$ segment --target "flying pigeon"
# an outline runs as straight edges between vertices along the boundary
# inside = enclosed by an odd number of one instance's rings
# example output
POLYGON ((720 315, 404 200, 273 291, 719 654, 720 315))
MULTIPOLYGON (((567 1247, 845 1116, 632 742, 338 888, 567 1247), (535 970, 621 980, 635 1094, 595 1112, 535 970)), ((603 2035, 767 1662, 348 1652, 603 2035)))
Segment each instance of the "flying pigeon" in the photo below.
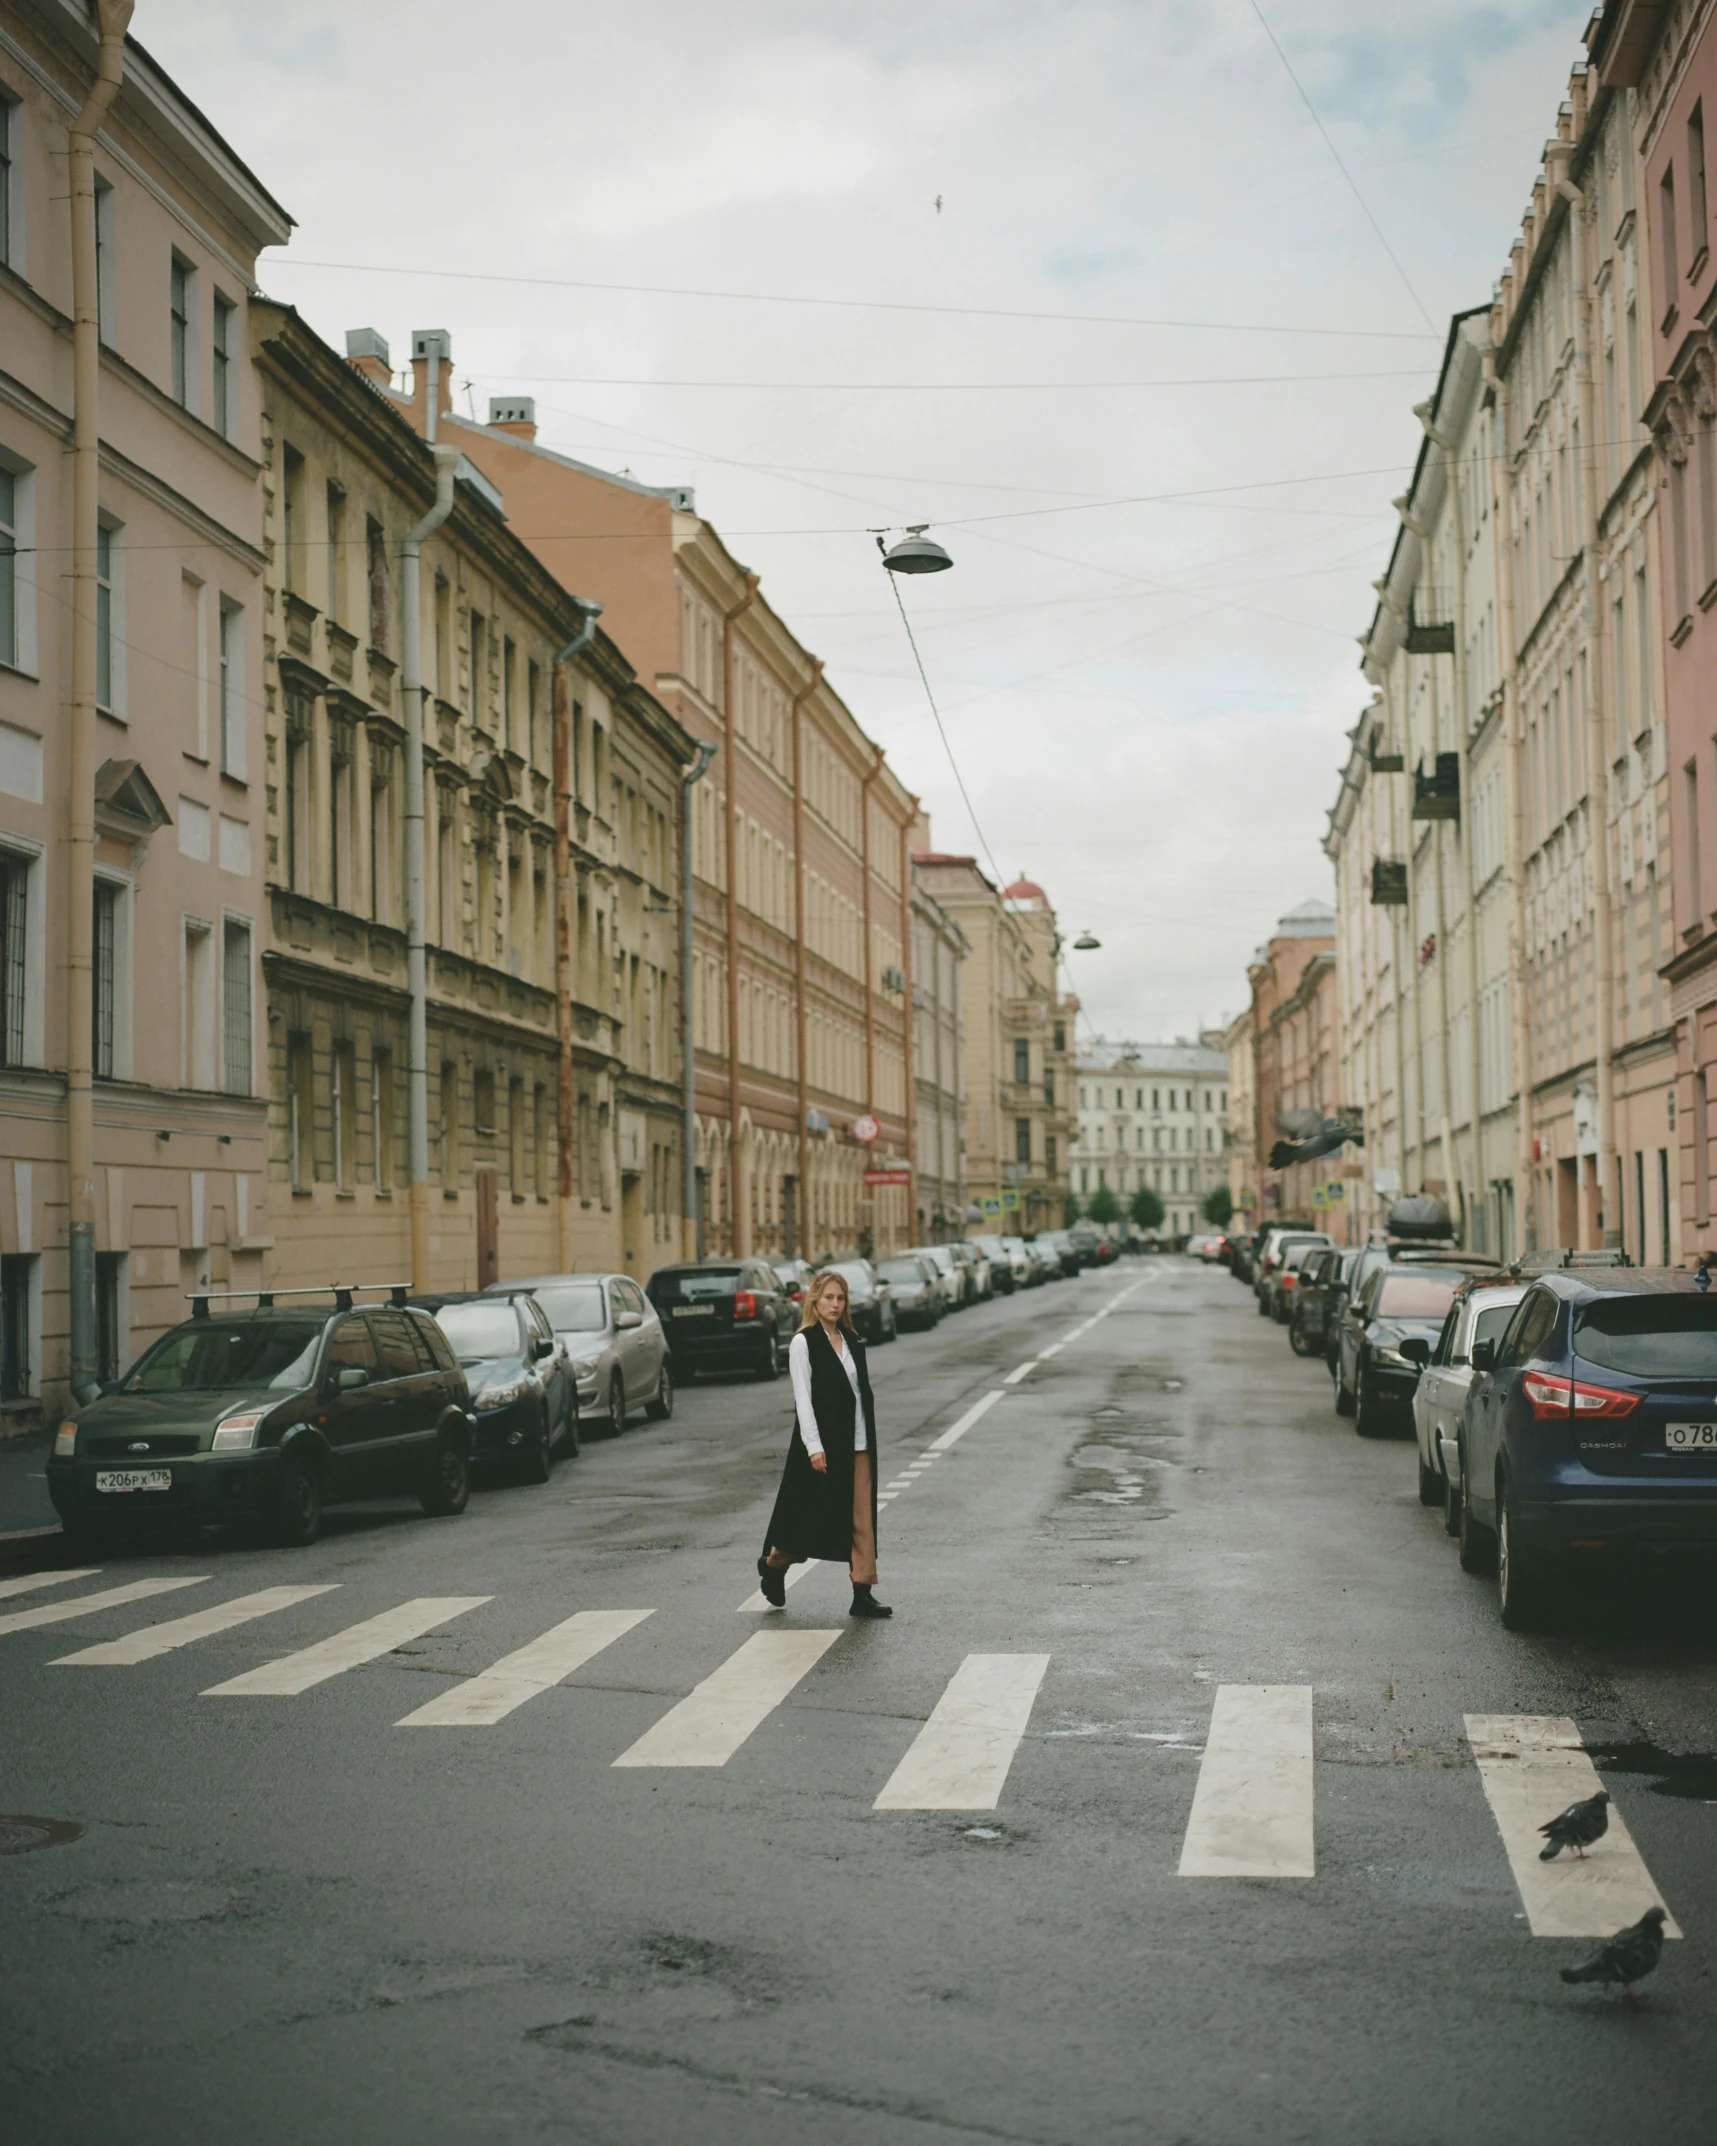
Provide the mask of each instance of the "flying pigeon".
POLYGON ((1280 1140, 1270 1149, 1269 1168, 1279 1170, 1333 1153, 1349 1140, 1363 1146, 1363 1133, 1339 1119, 1325 1119, 1308 1137, 1295 1141, 1280 1140))
POLYGON ((1616 1933, 1580 1966, 1560 1969, 1561 1980, 1571 1985, 1585 1982, 1620 1983, 1627 1997, 1633 1996, 1631 1985, 1651 1973, 1658 1965, 1662 1950, 1665 1910, 1654 1906, 1636 1923, 1616 1933))
POLYGON ((1553 1861, 1564 1847, 1572 1848, 1577 1858, 1584 1859, 1585 1848, 1603 1837, 1607 1830, 1610 1798, 1606 1792, 1600 1791, 1590 1798, 1573 1804, 1538 1829, 1546 1837, 1547 1845, 1540 1853, 1540 1860, 1553 1861))

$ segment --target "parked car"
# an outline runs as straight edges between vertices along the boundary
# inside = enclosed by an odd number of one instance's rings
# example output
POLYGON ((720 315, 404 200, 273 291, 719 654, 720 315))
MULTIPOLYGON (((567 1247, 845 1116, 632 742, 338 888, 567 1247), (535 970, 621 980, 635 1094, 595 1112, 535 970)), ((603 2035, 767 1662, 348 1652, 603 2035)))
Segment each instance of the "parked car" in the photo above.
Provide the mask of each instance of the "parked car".
POLYGON ((763 1259, 681 1263, 658 1268, 649 1278, 645 1292, 657 1312, 666 1336, 672 1380, 683 1387, 700 1372, 749 1371, 756 1379, 775 1380, 785 1365, 788 1346, 800 1323, 800 1312, 773 1266, 763 1259))
POLYGON ((575 1375, 556 1344, 553 1328, 529 1292, 510 1284, 497 1294, 466 1292, 416 1296, 410 1302, 432 1316, 450 1342, 470 1385, 476 1429, 471 1456, 474 1463, 498 1463, 532 1482, 547 1482, 559 1445, 576 1438, 575 1375))
POLYGON ((1452 1265, 1431 1266, 1415 1263, 1385 1266, 1369 1275, 1358 1301, 1344 1312, 1340 1326, 1335 1405, 1338 1415, 1352 1415, 1360 1437, 1381 1436, 1409 1422, 1413 1390, 1467 1271, 1452 1265))
POLYGON ((1094 1266, 1099 1263, 1099 1251, 1103 1241, 1102 1234, 1096 1225, 1085 1220, 1069 1226, 1067 1235, 1082 1268, 1094 1266))
POLYGON ((1717 1548, 1717 1302, 1686 1272, 1665 1269, 1556 1270, 1533 1279, 1500 1340, 1474 1343, 1472 1380, 1460 1433, 1461 1563, 1470 1571, 1495 1563, 1501 1616, 1510 1629, 1527 1628, 1544 1616, 1558 1581, 1596 1557, 1642 1555, 1697 1559, 1707 1572, 1717 1548))
POLYGON ((1331 1246, 1319 1247, 1301 1263, 1297 1276, 1297 1285, 1289 1300, 1289 1339, 1295 1352, 1303 1356, 1328 1356, 1333 1348, 1336 1315, 1344 1290, 1345 1279, 1361 1257, 1358 1250, 1331 1246))
POLYGON ((1187 1255, 1207 1264, 1221 1263, 1227 1249, 1227 1238, 1221 1230, 1196 1232, 1189 1237, 1185 1248, 1187 1255))
POLYGON ((1032 1249, 1028 1241, 1016 1235, 1005 1236, 1003 1242, 1009 1255, 1015 1262, 1015 1273, 1019 1286, 1026 1288, 1041 1286, 1047 1278, 1044 1261, 1032 1249))
POLYGON ((1253 1258, 1259 1232, 1243 1232, 1230 1237, 1230 1249, 1229 1266, 1232 1278, 1249 1286, 1253 1278, 1253 1258))
POLYGON ((802 1307, 805 1292, 816 1270, 810 1263, 798 1258, 773 1261, 774 1270, 787 1294, 796 1306, 802 1307))
POLYGON ((877 1269, 878 1279, 887 1284, 898 1327, 935 1328, 945 1314, 946 1307, 941 1278, 933 1264, 918 1254, 906 1253, 879 1263, 877 1269))
POLYGON ((1301 1286, 1306 1263, 1332 1247, 1334 1241, 1321 1233, 1303 1240, 1285 1239, 1281 1258, 1271 1279, 1268 1294, 1268 1313, 1277 1324, 1288 1324, 1293 1302, 1301 1286))
POLYGON ((1475 1277, 1458 1290, 1429 1360, 1418 1381, 1412 1403, 1418 1452, 1418 1485, 1421 1504, 1442 1504, 1450 1533, 1456 1532, 1459 1511, 1459 1429, 1473 1375, 1470 1354, 1474 1340, 1499 1341, 1525 1291, 1526 1283, 1488 1281, 1475 1277))
POLYGON ((990 1234, 971 1240, 989 1263, 993 1290, 1004 1295, 1011 1294, 1019 1284, 1019 1271, 1001 1236, 990 1234))
POLYGON ((859 1258, 832 1264, 828 1271, 841 1275, 849 1286, 849 1308, 853 1326, 860 1339, 877 1345, 897 1338, 898 1322, 889 1286, 879 1279, 876 1267, 868 1259, 859 1258))
POLYGON ((1038 1231, 1033 1242, 1040 1255, 1047 1260, 1050 1279, 1076 1279, 1081 1271, 1081 1259, 1066 1230, 1038 1231))
POLYGON ((1310 1246, 1329 1247, 1333 1242, 1326 1232, 1300 1229, 1273 1233, 1254 1287, 1259 1314, 1279 1321, 1284 1316, 1279 1307, 1283 1296, 1282 1280, 1290 1253, 1301 1253, 1310 1246))
POLYGON ((449 1342, 431 1318, 394 1300, 388 1307, 358 1308, 350 1290, 335 1293, 335 1307, 277 1306, 265 1295, 252 1310, 237 1310, 226 1295, 194 1298, 194 1316, 163 1335, 101 1397, 60 1421, 45 1467, 48 1492, 69 1538, 95 1550, 132 1528, 165 1522, 246 1522, 285 1544, 304 1547, 317 1538, 325 1505, 384 1494, 413 1493, 428 1514, 457 1514, 466 1506, 475 1425, 469 1383, 449 1342))
POLYGON ((908 1255, 928 1262, 935 1272, 943 1309, 950 1312, 964 1307, 966 1300, 964 1272, 947 1246, 909 1246, 908 1255))
POLYGON ((953 1241, 949 1248, 962 1266, 966 1278, 969 1302, 975 1303, 989 1300, 995 1292, 989 1259, 972 1239, 953 1241))
POLYGON ((666 1335, 657 1311, 631 1276, 611 1273, 551 1275, 491 1286, 490 1295, 526 1289, 548 1320, 576 1391, 568 1448, 579 1451, 578 1425, 582 1421, 605 1423, 616 1436, 624 1429, 631 1410, 641 1405, 653 1420, 671 1417, 675 1398, 666 1335))

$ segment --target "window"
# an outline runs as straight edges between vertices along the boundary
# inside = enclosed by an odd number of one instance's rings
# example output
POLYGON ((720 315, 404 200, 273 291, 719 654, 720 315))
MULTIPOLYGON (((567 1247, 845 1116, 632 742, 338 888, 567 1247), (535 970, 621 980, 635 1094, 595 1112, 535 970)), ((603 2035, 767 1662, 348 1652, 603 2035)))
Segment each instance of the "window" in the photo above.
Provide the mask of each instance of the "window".
POLYGON ((298 553, 304 538, 303 511, 304 457, 288 444, 283 450, 283 471, 281 491, 282 574, 283 586, 289 591, 300 590, 304 579, 298 553))
POLYGON ((1703 927, 1703 876, 1700 849, 1700 802, 1697 761, 1689 760, 1684 766, 1684 827, 1683 836, 1688 904, 1688 924, 1694 927, 1703 927))
POLYGON ((105 523, 98 525, 96 556, 96 699, 99 710, 111 713, 114 707, 114 656, 115 528, 105 523))
POLYGON ((1052 1176, 1057 1172, 1057 1141, 1055 1136, 1046 1136, 1045 1145, 1045 1165, 1047 1173, 1052 1176))
POLYGON ((328 794, 329 874, 328 897, 331 906, 351 908, 351 857, 353 733, 349 720, 329 720, 329 773, 328 794))
POLYGON ((1046 1065, 1043 1075, 1043 1098, 1046 1105, 1053 1107, 1055 1103, 1055 1082, 1053 1069, 1046 1065))
POLYGON ((213 406, 212 413, 214 430, 231 440, 236 434, 236 377, 234 369, 234 351, 237 309, 233 303, 217 295, 213 304, 212 367, 213 406))
POLYGON ((442 1063, 440 1089, 441 1175, 444 1195, 456 1195, 459 1179, 458 1142, 458 1067, 451 1061, 442 1063))
POLYGON ((1673 163, 1666 167, 1659 186, 1660 202, 1659 231, 1660 255, 1664 292, 1664 322, 1666 327, 1674 317, 1677 304, 1679 274, 1676 220, 1676 194, 1673 163))
POLYGON ((312 1148, 313 1119, 311 1038, 301 1032, 288 1036, 286 1068, 286 1101, 290 1190, 296 1195, 311 1191, 314 1175, 312 1148))
POLYGON ((0 662, 16 664, 18 660, 18 595, 17 572, 18 531, 18 480, 11 470, 0 469, 0 662))
POLYGON ((184 928, 184 1030, 182 1042, 183 1077, 185 1086, 196 1089, 215 1088, 215 982, 213 966, 214 935, 208 924, 188 918, 184 928))
POLYGON ((98 174, 95 179, 98 334, 103 344, 113 348, 116 320, 116 198, 112 184, 98 174))
POLYGON ((28 908, 31 859, 14 852, 0 851, 0 1064, 19 1067, 27 1062, 28 1032, 26 1020, 29 971, 27 956, 29 915, 28 908))
POLYGON ((385 652, 389 644, 389 579, 385 533, 381 524, 373 519, 366 519, 366 565, 369 603, 369 643, 378 651, 385 652))
POLYGON ((0 1398, 13 1401, 28 1397, 34 1390, 33 1364, 36 1321, 35 1254, 7 1254, 0 1258, 0 1398))
POLYGON ((0 94, 0 262, 22 273, 21 156, 21 107, 8 97, 0 94))
POLYGON ((541 694, 541 667, 532 661, 527 669, 527 723, 526 756, 533 767, 537 764, 539 748, 539 705, 541 694))
POLYGON ((284 855, 284 880, 289 890, 308 891, 310 711, 308 702, 301 695, 287 694, 285 712, 284 855))
POLYGON ((330 1087, 333 1181, 338 1190, 350 1190, 353 1171, 354 1124, 353 1119, 356 1100, 355 1051, 349 1042, 337 1042, 332 1049, 330 1087))
POLYGON ((227 1094, 248 1095, 252 1092, 252 1007, 251 932, 247 922, 228 919, 223 929, 223 1018, 222 1087, 227 1094))
POLYGON ((1030 1082, 1029 1043, 1025 1038, 1015 1039, 1013 1046, 1014 1076, 1015 1083, 1023 1085, 1030 1082))
POLYGON ((492 1137, 495 1130, 495 1080, 492 1070, 481 1068, 474 1073, 474 1128, 479 1137, 492 1137))
POLYGON ((326 614, 331 621, 340 622, 344 613, 343 586, 346 568, 345 529, 346 498, 343 489, 331 480, 326 487, 327 562, 326 614))
POLYGON ((195 272, 189 263, 175 253, 170 264, 170 391, 174 400, 186 409, 195 409, 195 348, 192 310, 195 272))
POLYGON ((218 692, 217 697, 221 772, 236 780, 244 780, 247 772, 245 701, 243 690, 242 613, 239 607, 222 601, 218 618, 218 692))
POLYGON ((501 742, 504 750, 513 751, 515 741, 514 734, 515 646, 510 637, 503 637, 501 676, 501 742))
POLYGON ((1020 1118, 1015 1120, 1015 1158, 1017 1162, 1028 1164, 1032 1158, 1031 1133, 1031 1121, 1026 1118, 1020 1118))
POLYGON ((1647 607, 1646 568, 1641 564, 1634 572, 1635 647, 1638 681, 1636 717, 1637 733, 1642 734, 1651 727, 1653 705, 1651 655, 1654 637, 1649 629, 1649 613, 1647 607))
POLYGON ((1702 100, 1695 103, 1687 124, 1689 202, 1693 259, 1689 274, 1695 273, 1708 248, 1708 211, 1702 100))
POLYGON ((434 614, 435 688, 437 698, 445 702, 449 699, 452 680, 452 636, 451 591, 446 579, 438 573, 434 584, 434 614))
POLYGON ((527 1189, 525 1085, 522 1079, 515 1078, 508 1083, 509 1189, 514 1197, 522 1199, 527 1189))
POLYGON ((117 960, 122 889, 114 882, 97 879, 94 889, 92 968, 92 1043, 94 1072, 98 1077, 113 1078, 115 1069, 117 960))
POLYGON ((540 1201, 549 1195, 549 1127, 548 1090, 545 1084, 540 1083, 534 1088, 533 1105, 532 1153, 535 1195, 540 1201))
POLYGON ((470 653, 470 711, 473 722, 480 728, 487 729, 488 697, 488 625, 484 615, 473 610, 469 617, 470 653))
POLYGON ((371 915, 374 922, 391 922, 393 873, 392 834, 393 829, 392 750, 372 738, 370 769, 370 831, 371 915))
POLYGON ((371 1053, 372 1179, 377 1192, 391 1192, 393 1181, 394 1119, 393 1079, 391 1053, 378 1048, 371 1053))
POLYGON ((1161 1110, 1160 1089, 1152 1088, 1152 1102, 1151 1107, 1154 1113, 1161 1110))

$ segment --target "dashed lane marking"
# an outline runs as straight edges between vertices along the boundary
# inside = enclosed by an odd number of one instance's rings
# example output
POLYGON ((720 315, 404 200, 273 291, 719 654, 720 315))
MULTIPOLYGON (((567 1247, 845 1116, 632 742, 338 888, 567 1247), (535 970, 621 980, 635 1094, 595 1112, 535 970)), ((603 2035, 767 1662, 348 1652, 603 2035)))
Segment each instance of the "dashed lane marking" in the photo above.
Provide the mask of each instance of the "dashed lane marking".
POLYGON ((317 1684, 374 1659, 491 1600, 492 1596, 416 1598, 335 1634, 315 1644, 209 1688, 202 1696, 295 1696, 317 1684))
POLYGON ((143 1579, 77 1598, 0 1615, 0 1633, 37 1628, 71 1620, 205 1582, 211 1576, 198 1575, 143 1579))
POLYGON ((1038 1360, 1034 1358, 1019 1365, 1004 1378, 1003 1384, 1007 1386, 1017 1385, 1027 1377, 1037 1366, 1038 1360))
POLYGON ((8 1599, 24 1593, 65 1584, 88 1577, 99 1576, 100 1568, 76 1568, 0 1580, 0 1600, 8 1599))
POLYGON ((722 1767, 790 1693, 842 1633, 837 1629, 767 1631, 756 1634, 613 1762, 615 1768, 663 1768, 722 1767))
POLYGON ((273 1587, 233 1599, 213 1608, 142 1628, 119 1639, 95 1645, 56 1660, 49 1666, 132 1666, 334 1590, 338 1582, 318 1585, 289 1585, 273 1587))
MULTIPOLYGON (((1534 1937, 1606 1937, 1655 1906, 1667 1908, 1617 1807, 1610 1806, 1607 1833, 1580 1860, 1567 1850, 1548 1864, 1539 1858, 1545 1843, 1537 1828, 1572 1803, 1589 1798, 1603 1786, 1572 1720, 1562 1717, 1466 1716, 1466 1732, 1534 1937)), ((1670 1919, 1664 1935, 1679 1938, 1682 1930, 1670 1919)))
POLYGON ((549 1690, 655 1612, 646 1610, 578 1612, 541 1636, 402 1718, 396 1726, 442 1727, 493 1726, 531 1698, 549 1690))
POLYGON ((951 1449, 1004 1395, 1004 1388, 996 1388, 985 1394, 952 1425, 929 1443, 925 1452, 935 1454, 951 1449))
POLYGON ((995 1810, 1049 1661, 1048 1654, 1014 1655, 968 1655, 949 1682, 928 1720, 875 1801, 878 1810, 995 1810))
POLYGON ((1310 1878, 1315 1876, 1312 1689, 1308 1687, 1219 1685, 1178 1870, 1182 1877, 1310 1878))

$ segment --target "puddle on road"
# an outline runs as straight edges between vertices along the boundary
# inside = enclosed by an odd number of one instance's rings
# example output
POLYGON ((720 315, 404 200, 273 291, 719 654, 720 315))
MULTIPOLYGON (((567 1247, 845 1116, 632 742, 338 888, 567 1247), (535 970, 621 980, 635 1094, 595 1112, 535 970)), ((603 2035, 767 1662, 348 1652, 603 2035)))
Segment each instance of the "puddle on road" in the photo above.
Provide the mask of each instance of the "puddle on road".
POLYGON ((1594 1748, 1589 1755, 1601 1774, 1617 1773, 1644 1777, 1651 1793, 1675 1799, 1717 1804, 1717 1754, 1672 1754, 1648 1742, 1639 1741, 1594 1748))

